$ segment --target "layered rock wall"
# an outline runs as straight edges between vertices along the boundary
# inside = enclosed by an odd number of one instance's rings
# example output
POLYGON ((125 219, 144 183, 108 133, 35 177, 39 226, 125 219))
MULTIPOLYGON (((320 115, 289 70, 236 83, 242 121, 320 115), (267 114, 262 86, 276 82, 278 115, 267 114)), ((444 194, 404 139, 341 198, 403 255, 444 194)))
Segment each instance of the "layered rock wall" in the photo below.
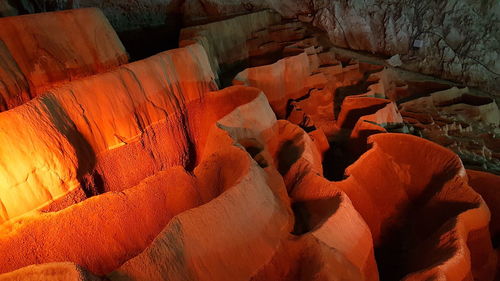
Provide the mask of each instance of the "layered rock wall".
MULTIPOLYGON (((498 21, 500 16, 500 3, 494 0, 476 1, 466 1, 450 0, 438 2, 429 0, 423 1, 410 0, 400 1, 385 0, 355 1, 326 1, 322 0, 306 1, 279 1, 267 0, 253 1, 231 0, 192 0, 182 1, 162 0, 119 3, 115 1, 96 2, 85 0, 78 1, 23 1, 18 9, 31 13, 45 11, 96 6, 102 9, 117 31, 131 30, 149 26, 157 26, 169 21, 170 17, 182 13, 186 23, 219 19, 234 15, 272 8, 285 17, 298 17, 327 31, 332 42, 338 46, 390 56, 400 54, 403 61, 403 67, 435 76, 464 83, 469 86, 474 86, 499 95, 497 87, 500 78, 498 21)), ((11 14, 12 7, 7 1, 4 5, 5 14, 11 14)))
POLYGON ((2 81, 0 89, 1 104, 0 109, 9 109, 21 104, 53 87, 72 80, 111 70, 128 61, 128 56, 121 42, 105 17, 100 10, 93 8, 13 17, 0 18, 0 77, 2 81))
MULTIPOLYGON (((388 131, 410 131, 392 98, 408 94, 408 85, 393 79, 384 67, 340 56, 317 32, 296 21, 273 22, 276 15, 267 11, 189 29, 186 46, 55 87, 25 104, 0 114, 0 274, 0 280, 368 280, 493 280, 498 272, 498 215, 497 176, 465 170, 459 157, 444 147, 418 137, 388 131), (252 66, 236 75, 232 83, 256 86, 262 89, 238 85, 216 91, 215 79, 225 65, 248 60, 252 66), (231 37, 237 28, 249 25, 241 37, 231 37), (234 56, 224 56, 237 48, 234 56)), ((487 127, 498 126, 498 110, 491 98, 470 96, 467 89, 452 89, 401 105, 413 116, 419 116, 427 124, 444 124, 446 120, 435 114, 409 112, 441 109, 452 118, 470 118, 487 127)), ((2 54, 2 62, 14 75, 17 70, 9 57, 2 54)), ((8 80, 11 88, 22 85, 22 78, 8 80)), ((492 148, 496 140, 484 136, 492 148)))
MULTIPOLYGON (((186 165, 190 158, 189 133, 183 115, 189 102, 203 98, 204 93, 216 88, 206 54, 200 45, 192 45, 188 47, 159 54, 146 60, 126 65, 114 71, 76 81, 54 90, 24 105, 0 114, 1 136, 2 163, 0 173, 3 180, 1 186, 2 222, 40 207, 66 194, 76 188, 81 188, 84 175, 90 172, 100 155, 107 151, 136 141, 147 128, 161 121, 170 120, 177 125, 176 129, 171 128, 165 137, 177 144, 175 148, 167 148, 167 156, 163 161, 169 165, 186 165)), ((102 169, 105 177, 108 170, 102 169)))

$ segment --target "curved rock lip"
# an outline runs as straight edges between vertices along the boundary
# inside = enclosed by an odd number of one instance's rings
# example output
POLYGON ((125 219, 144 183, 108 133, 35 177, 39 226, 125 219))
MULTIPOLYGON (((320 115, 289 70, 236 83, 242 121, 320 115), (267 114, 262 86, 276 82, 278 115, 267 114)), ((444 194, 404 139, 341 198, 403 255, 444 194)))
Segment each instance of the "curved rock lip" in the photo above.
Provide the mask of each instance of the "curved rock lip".
MULTIPOLYGON (((322 32, 298 20, 286 19, 268 10, 183 29, 179 47, 133 63, 112 65, 99 70, 100 60, 88 64, 86 59, 99 57, 99 48, 80 45, 88 27, 80 27, 82 18, 91 20, 105 31, 104 59, 121 52, 101 13, 92 9, 11 18, 6 32, 9 37, 6 44, 0 43, 0 78, 5 77, 0 107, 26 102, 0 114, 0 274, 0 280, 256 280, 405 280, 492 281, 499 273, 498 176, 464 169, 463 154, 479 155, 495 166, 496 137, 500 115, 494 99, 472 95, 471 89, 432 84, 423 89, 412 89, 422 77, 388 68, 361 55, 350 56, 329 44, 322 32), (34 36, 10 37, 15 23, 34 36), (41 51, 60 51, 52 62, 43 55, 31 60, 41 51), (55 41, 52 28, 73 31, 55 41), (66 66, 82 67, 83 71, 56 67, 60 61, 66 66), (32 99, 32 89, 48 87, 32 99), (35 22, 48 26, 39 33, 35 22), (22 47, 11 53, 9 44, 22 47), (34 44, 43 48, 26 49, 34 44), (231 82, 234 86, 217 89, 231 82), (74 62, 66 60, 75 53, 74 62)), ((320 9, 317 15, 304 15, 302 9, 314 8, 313 2, 299 9, 303 21, 317 24, 342 10, 349 15, 335 26, 356 15, 359 3, 331 3, 336 10, 320 9)), ((355 20, 360 33, 345 32, 342 39, 356 47, 381 48, 372 37, 356 38, 370 30, 372 16, 355 20)), ((206 13, 216 13, 223 5, 202 1, 206 13)), ((266 7, 266 0, 254 4, 266 7)))

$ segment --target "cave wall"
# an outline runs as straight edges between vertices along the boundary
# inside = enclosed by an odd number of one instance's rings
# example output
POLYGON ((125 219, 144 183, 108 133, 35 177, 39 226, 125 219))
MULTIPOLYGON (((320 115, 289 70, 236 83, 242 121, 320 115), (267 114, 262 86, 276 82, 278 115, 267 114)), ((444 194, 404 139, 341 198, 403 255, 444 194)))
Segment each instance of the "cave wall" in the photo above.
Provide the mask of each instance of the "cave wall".
POLYGON ((178 11, 182 1, 178 0, 151 0, 131 1, 113 0, 109 1, 93 0, 0 0, 0 15, 7 16, 7 13, 1 13, 10 9, 10 13, 27 14, 69 9, 89 7, 97 7, 101 9, 117 32, 127 31, 136 29, 162 25, 166 23, 170 17, 178 11), (14 8, 16 12, 13 12, 14 8))
POLYGON ((328 32, 331 40, 337 45, 357 50, 362 50, 390 56, 400 54, 405 68, 439 77, 464 83, 470 86, 476 86, 493 93, 500 94, 498 87, 500 80, 500 2, 493 0, 448 0, 444 1, 424 0, 405 0, 401 1, 387 0, 355 0, 327 1, 314 1, 314 23, 328 32), (414 48, 415 40, 421 40, 422 48, 414 48))
POLYGON ((0 16, 7 16, 19 14, 28 14, 61 10, 90 7, 97 7, 101 9, 117 33, 129 53, 132 60, 139 60, 166 50, 178 47, 178 42, 179 32, 182 27, 182 18, 180 14, 183 1, 179 0, 142 0, 138 1, 122 0, 111 0, 107 1, 95 0, 0 0, 0 16))
POLYGON ((306 1, 292 0, 283 1, 269 0, 150 0, 143 1, 55 0, 0 0, 0 15, 10 15, 14 13, 13 7, 20 13, 29 13, 83 7, 96 6, 101 8, 119 34, 125 45, 131 54, 140 53, 142 45, 137 43, 147 44, 151 41, 163 40, 162 44, 156 46, 148 53, 136 55, 143 57, 163 47, 175 47, 178 27, 182 24, 189 25, 212 19, 219 19, 231 15, 271 8, 277 11, 286 17, 296 17, 311 22, 327 32, 332 42, 338 46, 388 56, 399 54, 403 62, 403 68, 463 83, 469 86, 474 86, 496 95, 500 94, 500 2, 495 0, 445 0, 441 1, 429 0, 310 0, 306 1), (156 26, 170 26, 153 33, 155 40, 139 39, 144 29, 156 26), (416 41, 422 44, 420 48, 414 47, 416 41))
POLYGON ((399 54, 403 62, 403 68, 463 83, 469 86, 478 87, 488 92, 500 95, 500 9, 500 2, 493 0, 446 0, 442 1, 428 0, 313 0, 305 1, 291 0, 285 1, 263 0, 255 1, 233 0, 188 0, 185 5, 190 7, 186 10, 187 21, 264 8, 273 8, 286 17, 295 17, 300 16, 301 20, 310 21, 316 26, 328 32, 330 39, 336 46, 368 52, 389 57, 399 54))

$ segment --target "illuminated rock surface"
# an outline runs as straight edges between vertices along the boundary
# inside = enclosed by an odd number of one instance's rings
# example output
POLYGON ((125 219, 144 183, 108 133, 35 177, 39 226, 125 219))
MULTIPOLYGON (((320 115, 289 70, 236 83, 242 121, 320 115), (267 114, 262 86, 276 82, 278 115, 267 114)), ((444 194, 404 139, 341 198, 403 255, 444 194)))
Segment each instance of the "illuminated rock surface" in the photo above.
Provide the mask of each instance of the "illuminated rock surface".
MULTIPOLYGON (((467 87, 462 89, 390 67, 382 61, 352 56, 330 45, 325 34, 299 21, 285 20, 270 10, 182 29, 179 48, 126 64, 117 54, 125 54, 123 48, 104 49, 105 58, 115 58, 107 69, 82 59, 82 71, 57 81, 36 79, 26 70, 36 66, 27 50, 20 62, 7 43, 0 45, 0 75, 5 109, 15 107, 0 114, 0 280, 391 280, 495 280, 499 275, 499 177, 490 173, 468 170, 463 167, 497 172, 499 110, 494 99, 477 95, 467 87), (479 155, 480 165, 469 161, 469 155, 479 155), (43 85, 35 95, 31 87, 37 83, 43 85)), ((30 24, 63 17, 77 21, 84 14, 111 30, 98 10, 92 9, 30 16, 30 24)), ((54 42, 77 58, 86 58, 87 50, 71 32, 66 39, 54 42)), ((218 3, 209 12, 225 14, 237 12, 238 8, 218 3)), ((303 8, 276 4, 279 12, 292 14, 303 8)), ((121 45, 118 38, 103 43, 103 48, 121 45)), ((16 23, 27 18, 23 16, 0 19, 16 23)), ((74 73, 46 67, 46 73, 74 73)), ((28 39, 17 44, 31 46, 28 39)))
POLYGON ((51 13, 39 14, 0 18, 0 77, 7 82, 0 93, 7 105, 0 109, 12 108, 42 93, 53 86, 79 78, 110 70, 122 64, 127 62, 128 58, 124 48, 113 29, 100 10, 91 8, 51 13))

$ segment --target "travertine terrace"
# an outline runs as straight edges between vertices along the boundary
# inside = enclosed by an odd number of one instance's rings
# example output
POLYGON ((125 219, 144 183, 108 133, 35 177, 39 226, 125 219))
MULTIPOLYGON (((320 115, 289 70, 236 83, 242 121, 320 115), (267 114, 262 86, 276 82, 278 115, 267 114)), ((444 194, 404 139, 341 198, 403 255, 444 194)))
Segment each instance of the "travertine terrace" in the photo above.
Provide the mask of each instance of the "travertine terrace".
POLYGON ((88 8, 0 18, 0 201, 0 280, 204 280, 208 281, 261 280, 367 280, 403 280, 492 281, 500 279, 500 151, 499 132, 500 114, 495 98, 453 83, 394 68, 386 61, 335 47, 325 32, 313 27, 307 15, 289 19, 270 9, 189 26, 180 30, 179 47, 139 60, 130 60, 124 46, 101 10, 88 8))

